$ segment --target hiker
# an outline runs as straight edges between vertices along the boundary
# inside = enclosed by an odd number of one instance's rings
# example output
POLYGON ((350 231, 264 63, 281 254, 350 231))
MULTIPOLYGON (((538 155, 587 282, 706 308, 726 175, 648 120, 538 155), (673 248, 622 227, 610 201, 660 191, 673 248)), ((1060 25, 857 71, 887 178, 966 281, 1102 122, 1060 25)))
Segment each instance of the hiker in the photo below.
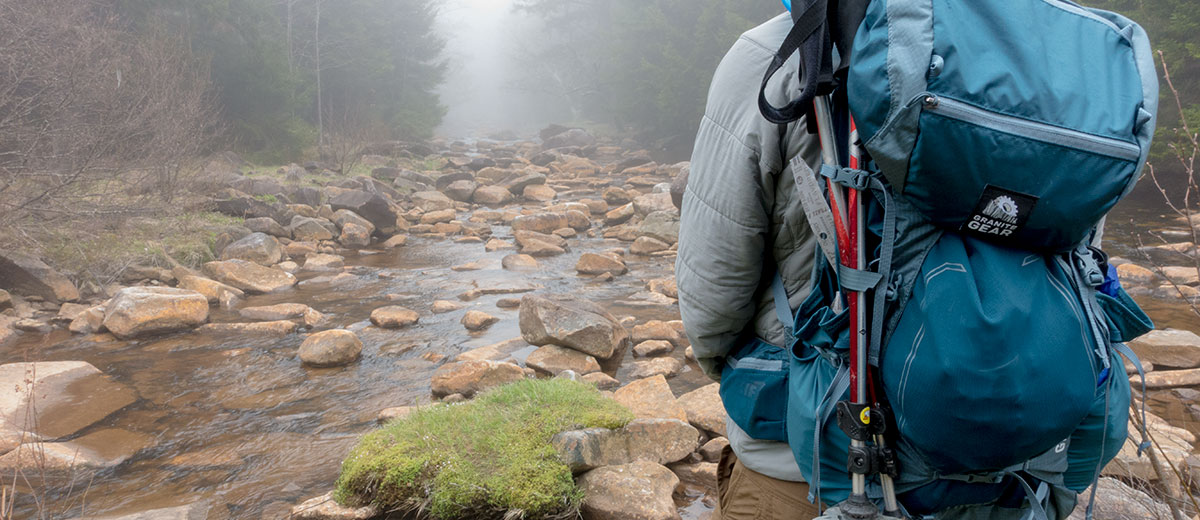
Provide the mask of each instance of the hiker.
POLYGON ((884 509, 882 518, 993 519, 1062 519, 1095 497, 1080 497, 1125 442, 1131 392, 1121 357, 1141 366, 1124 344, 1154 326, 1122 289, 1099 244, 1103 216, 1132 188, 1149 151, 1157 105, 1157 83, 1144 30, 1119 15, 1055 0, 1008 2, 985 0, 938 13, 926 2, 903 0, 812 0, 743 34, 717 67, 697 137, 683 202, 676 274, 681 315, 700 367, 721 385, 729 443, 718 465, 719 518, 873 518, 857 508, 884 509), (968 52, 1011 44, 1004 60, 970 61, 968 52), (1069 71, 1038 68, 1067 60, 1040 54, 1060 49, 1063 56, 1088 55, 1069 71), (1071 41, 1035 42, 1059 33, 1038 30, 1042 23, 1078 30, 1071 41), (1102 78, 1092 75, 1088 59, 1115 67, 1102 78), (782 66, 799 55, 799 71, 782 66))

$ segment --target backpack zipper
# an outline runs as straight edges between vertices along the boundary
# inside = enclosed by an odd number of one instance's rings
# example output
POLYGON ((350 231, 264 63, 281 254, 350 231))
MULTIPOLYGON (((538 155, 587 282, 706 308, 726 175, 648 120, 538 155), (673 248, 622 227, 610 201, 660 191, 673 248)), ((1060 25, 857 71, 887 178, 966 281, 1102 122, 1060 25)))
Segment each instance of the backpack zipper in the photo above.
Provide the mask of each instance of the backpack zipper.
POLYGON ((937 115, 987 128, 1000 132, 1036 140, 1054 145, 1080 150, 1094 154, 1136 162, 1140 157, 1140 147, 1136 144, 1068 129, 985 110, 967 103, 925 92, 921 97, 924 110, 937 115))

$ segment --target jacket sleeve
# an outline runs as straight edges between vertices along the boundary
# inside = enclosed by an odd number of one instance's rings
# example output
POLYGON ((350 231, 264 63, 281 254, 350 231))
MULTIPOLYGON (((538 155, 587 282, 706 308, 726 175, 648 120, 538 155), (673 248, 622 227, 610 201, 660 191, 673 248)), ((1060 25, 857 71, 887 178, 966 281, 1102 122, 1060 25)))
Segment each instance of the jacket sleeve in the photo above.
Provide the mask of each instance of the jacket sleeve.
POLYGON ((683 198, 676 277, 681 315, 698 362, 710 377, 719 380, 722 358, 728 355, 743 330, 755 316, 756 295, 762 275, 765 242, 770 226, 771 202, 774 198, 774 187, 767 172, 780 170, 778 128, 761 117, 757 107, 759 82, 772 53, 762 46, 743 38, 738 41, 722 61, 715 73, 706 108, 696 139, 687 187, 683 198))

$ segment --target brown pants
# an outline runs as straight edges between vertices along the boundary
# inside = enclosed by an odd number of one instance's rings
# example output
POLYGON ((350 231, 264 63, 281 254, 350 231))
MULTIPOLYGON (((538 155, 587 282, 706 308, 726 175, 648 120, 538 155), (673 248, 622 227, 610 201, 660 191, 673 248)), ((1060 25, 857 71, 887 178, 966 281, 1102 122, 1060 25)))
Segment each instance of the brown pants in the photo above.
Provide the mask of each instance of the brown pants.
POLYGON ((722 452, 718 467, 718 485, 719 507, 712 518, 723 520, 810 520, 818 516, 818 508, 807 500, 809 489, 807 483, 778 480, 748 469, 739 462, 728 445, 722 452))

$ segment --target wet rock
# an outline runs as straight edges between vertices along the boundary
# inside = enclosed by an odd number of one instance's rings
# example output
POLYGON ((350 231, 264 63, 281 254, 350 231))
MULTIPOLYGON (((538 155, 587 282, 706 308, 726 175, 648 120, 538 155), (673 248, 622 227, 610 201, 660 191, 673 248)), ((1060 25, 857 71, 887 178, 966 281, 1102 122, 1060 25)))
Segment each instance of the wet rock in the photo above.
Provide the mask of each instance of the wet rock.
POLYGON ((507 309, 512 309, 519 308, 520 304, 520 298, 502 298, 496 301, 496 305, 498 308, 507 309))
POLYGON ((647 288, 652 292, 663 295, 669 298, 676 299, 678 298, 678 292, 675 278, 671 278, 650 280, 647 284, 647 288))
POLYGON ((472 310, 465 313, 460 322, 468 331, 480 331, 488 328, 499 321, 499 318, 490 315, 481 311, 472 310))
POLYGON ((251 293, 270 293, 280 291, 291 287, 297 283, 296 277, 281 270, 266 267, 242 260, 212 261, 204 265, 205 271, 219 281, 251 293))
POLYGON ((551 187, 543 185, 532 185, 524 188, 521 194, 525 200, 536 202, 549 202, 555 199, 557 195, 556 191, 551 187))
POLYGON ((698 462, 694 463, 684 462, 673 464, 668 466, 678 477, 682 484, 694 486, 703 489, 709 494, 717 492, 717 464, 710 462, 698 462))
POLYGON ((677 401, 664 376, 658 375, 651 377, 637 380, 618 389, 614 394, 614 399, 631 410, 637 418, 670 418, 688 421, 686 411, 677 401))
MULTIPOLYGON (((5 433, 12 434, 36 429, 41 438, 54 439, 70 436, 133 403, 137 398, 136 392, 130 387, 113 381, 90 364, 80 361, 55 361, 57 362, 13 363, 0 365, 0 388, 6 389, 0 395, 0 439, 5 433), (31 404, 30 386, 36 392, 31 404)), ((0 452, 5 451, 0 442, 0 452)))
POLYGON ((506 204, 512 201, 514 197, 512 193, 500 186, 485 186, 477 189, 472 196, 472 201, 478 204, 496 206, 506 204))
POLYGON ((539 264, 533 256, 525 254, 511 254, 504 257, 501 262, 502 266, 505 270, 516 271, 532 271, 539 268, 539 264))
POLYGON ((519 315, 519 324, 523 338, 532 345, 554 344, 570 348, 606 360, 622 350, 628 341, 628 333, 611 315, 591 302, 576 300, 553 300, 533 295, 526 295, 522 300, 519 315))
POLYGON ((588 230, 592 224, 590 218, 587 213, 577 210, 568 210, 566 214, 568 222, 568 226, 578 232, 582 232, 588 230))
POLYGON ((304 271, 317 272, 332 272, 334 271, 341 272, 344 266, 344 257, 336 255, 317 253, 307 255, 303 268, 304 271))
POLYGON ((600 467, 583 474, 577 482, 585 497, 582 504, 582 513, 585 518, 595 520, 676 520, 680 518, 671 495, 679 483, 678 477, 663 465, 649 461, 637 461, 626 465, 600 467))
POLYGON ((619 465, 641 460, 665 464, 682 460, 694 451, 698 445, 699 431, 681 421, 673 419, 635 419, 623 428, 615 430, 596 428, 568 431, 557 434, 550 440, 559 455, 560 460, 576 473, 604 466, 619 465))
MULTIPOLYGON (((88 334, 98 332, 102 330, 105 313, 105 306, 95 306, 87 309, 77 315, 71 322, 68 327, 69 331, 76 334, 88 334)), ((0 338, 0 345, 4 341, 0 338)))
POLYGON ((1191 331, 1174 329, 1154 330, 1130 342, 1129 345, 1135 352, 1141 360, 1151 362, 1155 367, 1190 368, 1200 367, 1200 337, 1191 331))
POLYGON ((291 238, 291 233, 274 219, 269 217, 259 217, 245 220, 244 225, 253 232, 264 233, 276 237, 291 238))
POLYGON ((321 222, 329 222, 321 219, 307 217, 297 216, 293 217, 288 227, 289 232, 295 240, 318 242, 324 240, 329 240, 334 237, 334 233, 321 222))
POLYGON ((104 429, 68 442, 44 442, 24 444, 12 451, 0 457, 0 471, 10 472, 20 470, 25 472, 44 471, 49 474, 58 474, 87 469, 100 469, 116 467, 130 458, 138 452, 153 445, 155 439, 149 435, 118 429, 104 429))
POLYGON ((454 201, 441 192, 435 191, 424 191, 411 194, 411 198, 416 208, 426 212, 454 208, 454 201))
POLYGON ((472 180, 458 180, 447 185, 444 191, 447 197, 455 201, 466 202, 471 201, 473 195, 480 185, 472 180))
POLYGON ((299 287, 328 286, 332 287, 337 286, 355 281, 357 277, 350 273, 343 272, 335 275, 324 275, 309 279, 299 283, 299 287))
POLYGON ((587 374, 600 371, 601 367, 595 357, 570 349, 554 345, 545 345, 530 353, 526 359, 525 365, 548 375, 555 375, 565 370, 571 370, 578 374, 587 374))
POLYGON ((124 339, 193 328, 208 321, 209 300, 201 293, 184 289, 157 287, 131 287, 120 290, 107 306, 103 325, 116 336, 124 339))
POLYGON ((521 338, 514 338, 505 341, 473 349, 462 353, 455 357, 454 361, 476 361, 480 360, 501 361, 508 359, 516 351, 529 347, 529 344, 521 338))
POLYGON ((379 515, 378 509, 372 505, 359 508, 352 508, 339 505, 333 498, 333 491, 323 495, 309 499, 291 509, 290 518, 296 520, 368 520, 379 515))
POLYGON ((719 384, 713 383, 681 395, 677 401, 684 409, 691 424, 700 430, 724 437, 726 433, 726 413, 719 392, 719 384))
POLYGON ((54 303, 78 300, 80 296, 78 290, 71 281, 36 257, 16 251, 0 252, 0 287, 17 293, 37 296, 54 303))
POLYGON ((295 303, 285 303, 268 306, 250 307, 239 310, 239 314, 244 318, 254 320, 271 321, 302 319, 307 326, 317 326, 323 324, 326 320, 326 316, 306 305, 295 303))
POLYGON ((596 275, 605 273, 609 273, 615 276, 627 273, 628 269, 622 260, 608 256, 591 253, 584 253, 581 256, 575 268, 578 273, 586 275, 596 275))
POLYGON ((636 239, 630 247, 630 253, 638 255, 649 255, 657 252, 666 250, 670 248, 670 244, 649 236, 643 236, 636 239))
POLYGON ((534 172, 521 175, 502 183, 502 186, 515 195, 522 195, 527 188, 544 185, 546 181, 546 176, 539 173, 534 172))
POLYGON ((20 331, 34 333, 45 334, 53 331, 54 327, 49 323, 45 321, 29 318, 20 319, 13 323, 12 327, 20 331))
POLYGON ((419 314, 409 309, 398 306, 387 306, 373 310, 370 317, 370 321, 375 325, 381 328, 394 329, 407 327, 418 323, 419 319, 419 314))
POLYGON ((421 224, 434 224, 451 222, 455 219, 456 213, 454 209, 445 209, 428 212, 421 216, 420 221, 421 224))
POLYGON ((396 235, 383 242, 382 247, 386 249, 392 249, 403 246, 406 244, 408 236, 404 235, 396 235))
POLYGON ((1200 272, 1195 267, 1175 266, 1168 266, 1161 269, 1162 273, 1167 279, 1176 284, 1183 285, 1195 285, 1200 284, 1200 272))
POLYGON ((679 217, 675 213, 659 211, 647 215, 639 227, 638 232, 640 236, 653 238, 668 244, 673 244, 678 242, 679 229, 680 225, 679 217))
POLYGON ((265 266, 269 266, 279 263, 283 256, 283 252, 279 241, 267 234, 259 232, 254 232, 232 243, 224 248, 221 253, 221 260, 243 260, 265 266))
POLYGON ((348 248, 361 248, 370 245, 370 231, 366 228, 356 223, 348 222, 343 226, 342 231, 338 239, 339 243, 348 248))
POLYGON ((431 380, 431 392, 436 397, 441 397, 453 394, 460 394, 468 398, 486 389, 505 384, 519 381, 525 378, 525 372, 516 364, 484 360, 449 363, 438 368, 431 380))
POLYGON ((280 321, 273 321, 249 323, 216 323, 203 325, 196 330, 199 332, 213 334, 242 334, 257 337, 284 337, 294 332, 298 328, 294 321, 282 320, 280 321))
POLYGON ((704 444, 698 451, 702 458, 706 462, 719 462, 722 451, 730 444, 727 438, 723 437, 713 438, 704 444))
POLYGON ((620 382, 614 378, 602 372, 594 372, 592 373, 581 376, 580 380, 594 385, 600 390, 611 390, 620 387, 620 382))
POLYGON ((365 219, 374 225, 376 229, 383 231, 395 228, 396 215, 386 198, 378 194, 365 191, 350 190, 330 198, 329 205, 335 212, 339 210, 349 210, 365 219))
POLYGON ((191 504, 173 507, 161 508, 116 516, 110 516, 96 517, 88 514, 88 518, 95 520, 204 520, 208 517, 209 505, 207 501, 199 501, 191 504))
POLYGON ((622 224, 630 220, 636 213, 634 206, 630 203, 611 210, 605 214, 605 225, 612 226, 622 224))
POLYGON ((640 357, 653 357, 665 355, 670 353, 674 350, 674 346, 670 341, 654 340, 649 340, 638 343, 634 348, 634 355, 640 357))
POLYGON ((531 239, 526 241, 520 250, 523 253, 535 257, 545 257, 561 255, 566 253, 565 248, 537 239, 531 239))
POLYGON ((645 378, 660 375, 664 376, 668 378, 676 376, 683 369, 683 363, 677 359, 666 357, 661 357, 643 361, 637 361, 633 363, 633 368, 629 374, 631 378, 645 378))
POLYGON ((679 345, 681 341, 681 337, 679 333, 676 329, 666 322, 656 320, 652 320, 643 324, 635 326, 632 331, 632 336, 634 344, 646 341, 657 340, 661 340, 668 341, 675 345, 679 345))
POLYGON ((391 407, 380 411, 377 417, 377 422, 382 423, 390 422, 390 421, 407 417, 418 407, 410 406, 399 406, 397 407, 391 407))
POLYGON ((607 187, 602 192, 602 196, 605 202, 610 205, 622 205, 629 204, 633 199, 636 193, 632 195, 624 189, 617 187, 607 187))
POLYGON ((635 198, 632 203, 635 211, 637 215, 644 217, 657 212, 665 212, 669 214, 677 214, 678 210, 674 206, 669 193, 653 193, 642 195, 635 198))
POLYGON ((572 228, 560 228, 562 229, 555 230, 552 234, 566 239, 577 237, 578 233, 572 228))
POLYGON ((432 305, 431 309, 434 314, 442 314, 456 311, 465 307, 460 303, 444 300, 437 300, 432 305))
POLYGON ((318 367, 329 367, 346 365, 360 358, 363 344, 353 332, 337 329, 312 334, 300 345, 299 356, 304 365, 318 367))
POLYGON ((569 223, 567 215, 560 213, 538 213, 536 214, 519 216, 512 221, 511 226, 514 231, 530 231, 543 234, 550 234, 557 229, 568 227, 569 223))

